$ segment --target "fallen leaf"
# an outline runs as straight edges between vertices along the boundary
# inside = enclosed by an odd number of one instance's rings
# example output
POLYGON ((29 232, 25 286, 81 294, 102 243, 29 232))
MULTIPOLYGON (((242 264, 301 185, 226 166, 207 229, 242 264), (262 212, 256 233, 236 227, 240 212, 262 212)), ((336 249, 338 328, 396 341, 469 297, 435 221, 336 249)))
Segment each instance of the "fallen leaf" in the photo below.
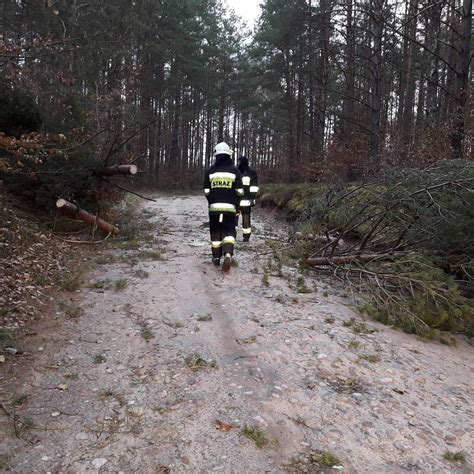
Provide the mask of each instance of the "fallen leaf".
POLYGON ((224 422, 219 420, 216 420, 215 423, 216 430, 217 429, 221 431, 227 432, 234 428, 237 428, 237 426, 230 424, 224 422))

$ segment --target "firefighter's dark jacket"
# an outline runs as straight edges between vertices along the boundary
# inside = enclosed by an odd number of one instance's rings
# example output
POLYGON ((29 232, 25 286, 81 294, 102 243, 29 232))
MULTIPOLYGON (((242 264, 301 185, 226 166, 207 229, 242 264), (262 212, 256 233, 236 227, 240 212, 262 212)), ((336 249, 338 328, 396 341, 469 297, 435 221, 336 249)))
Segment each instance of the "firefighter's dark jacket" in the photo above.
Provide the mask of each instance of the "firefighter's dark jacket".
POLYGON ((244 196, 240 202, 240 207, 245 207, 250 206, 253 204, 259 190, 258 183, 258 177, 256 171, 248 165, 248 161, 244 156, 240 160, 239 170, 241 174, 242 178, 243 185, 244 191, 244 196))
POLYGON ((247 169, 241 172, 242 179, 244 192, 244 200, 254 200, 256 197, 259 189, 258 184, 258 177, 256 172, 253 168, 249 167, 247 169))
POLYGON ((204 192, 207 198, 209 205, 209 212, 214 213, 228 213, 235 214, 239 208, 240 199, 244 196, 241 174, 231 160, 230 156, 222 154, 217 156, 214 165, 207 171, 204 181, 204 192))

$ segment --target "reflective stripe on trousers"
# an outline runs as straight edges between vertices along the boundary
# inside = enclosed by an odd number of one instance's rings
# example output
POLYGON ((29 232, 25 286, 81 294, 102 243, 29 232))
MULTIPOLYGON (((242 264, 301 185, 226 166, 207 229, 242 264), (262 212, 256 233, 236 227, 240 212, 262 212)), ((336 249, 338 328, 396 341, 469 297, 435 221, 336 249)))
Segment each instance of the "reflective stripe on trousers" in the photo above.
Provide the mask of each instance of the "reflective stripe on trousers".
POLYGON ((221 241, 211 241, 211 248, 221 248, 223 245, 228 244, 235 244, 236 241, 234 237, 232 236, 227 236, 221 241))
POLYGON ((210 212, 228 212, 235 213, 236 211, 236 206, 232 204, 226 203, 212 203, 214 204, 210 204, 209 209, 210 212))

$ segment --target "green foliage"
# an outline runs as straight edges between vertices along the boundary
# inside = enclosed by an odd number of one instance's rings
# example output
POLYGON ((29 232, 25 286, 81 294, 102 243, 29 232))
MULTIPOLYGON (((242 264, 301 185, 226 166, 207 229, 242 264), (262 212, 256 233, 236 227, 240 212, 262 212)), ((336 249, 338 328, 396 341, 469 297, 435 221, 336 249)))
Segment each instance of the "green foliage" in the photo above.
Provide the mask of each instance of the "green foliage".
POLYGON ((351 349, 356 350, 360 348, 361 346, 361 342, 356 339, 351 339, 353 340, 349 341, 348 346, 351 349))
POLYGON ((70 275, 66 275, 63 273, 57 273, 53 278, 55 285, 59 290, 72 292, 78 290, 81 286, 81 282, 82 272, 80 272, 70 275))
POLYGON ((128 285, 128 283, 126 279, 119 279, 114 281, 114 287, 115 291, 121 291, 125 289, 128 285))
POLYGON ((368 328, 365 322, 358 320, 355 318, 350 318, 350 319, 343 322, 343 326, 348 327, 350 327, 352 331, 356 334, 370 334, 376 332, 376 330, 374 329, 368 328))
POLYGON ((12 402, 14 406, 21 406, 25 404, 28 401, 29 397, 29 396, 25 394, 21 395, 20 395, 14 398, 13 402, 12 402))
POLYGON ((313 291, 306 285, 306 281, 304 277, 303 276, 299 276, 296 283, 296 288, 298 293, 303 293, 301 294, 310 293, 313 291))
POLYGON ((64 303, 59 303, 59 308, 64 314, 67 318, 72 319, 78 319, 82 316, 83 316, 84 312, 81 307, 66 304, 64 303))
MULTIPOLYGON (((379 288, 372 295, 372 302, 364 308, 367 313, 376 319, 386 324, 394 324, 409 333, 414 333, 425 337, 440 339, 442 332, 465 331, 472 330, 474 323, 474 303, 460 294, 459 287, 453 276, 447 274, 426 257, 416 255, 393 264, 393 273, 386 274, 383 282, 383 288, 379 288)), ((448 343, 449 339, 443 338, 444 342, 448 343)))
POLYGON ((266 265, 263 269, 263 272, 261 281, 263 286, 268 287, 270 286, 270 281, 269 276, 270 278, 269 270, 267 266, 266 265))
POLYGON ((100 279, 89 284, 89 288, 93 289, 106 290, 114 289, 116 292, 124 290, 128 285, 128 281, 125 279, 109 280, 111 279, 100 279))
POLYGON ((240 434, 245 437, 249 439, 255 443, 257 447, 262 448, 267 445, 269 441, 267 436, 265 432, 258 427, 254 426, 245 425, 240 434))
POLYGON ((0 173, 0 177, 4 182, 6 190, 20 197, 31 201, 38 208, 51 210, 57 198, 62 197, 80 202, 83 207, 93 210, 97 208, 97 199, 94 195, 100 183, 89 170, 101 168, 100 162, 91 154, 73 154, 67 156, 57 155, 37 157, 28 155, 20 158, 15 161, 21 165, 14 170, 7 173, 0 173))
POLYGON ((474 226, 474 199, 470 189, 474 182, 474 163, 459 160, 439 163, 436 168, 425 170, 392 170, 378 182, 332 185, 322 184, 316 187, 308 185, 267 185, 260 199, 262 206, 272 206, 283 210, 293 219, 299 221, 316 233, 335 231, 367 240, 366 247, 373 245, 390 247, 398 244, 399 248, 407 247, 428 250, 442 256, 474 252, 472 233, 474 226))
POLYGON ((102 364, 106 362, 106 358, 105 356, 101 354, 97 354, 94 358, 94 364, 102 364))
MULTIPOLYGON (((284 210, 303 234, 326 235, 336 236, 350 242, 355 253, 377 253, 391 251, 403 252, 403 256, 385 264, 371 263, 367 271, 352 269, 360 277, 355 285, 370 296, 370 302, 363 310, 381 322, 401 327, 405 331, 437 339, 450 345, 454 341, 445 332, 462 331, 468 334, 474 333, 474 317, 473 302, 465 297, 473 292, 474 258, 474 240, 472 236, 474 225, 474 198, 472 192, 474 181, 474 163, 452 160, 423 171, 412 169, 395 169, 388 172, 377 181, 315 186, 303 185, 267 185, 260 200, 263 206, 272 206, 284 210)), ((297 241, 290 253, 295 258, 317 255, 328 243, 317 239, 297 241)), ((364 332, 362 327, 351 325, 354 332, 364 332)))
POLYGON ((341 465, 341 461, 334 455, 328 451, 318 451, 311 454, 311 462, 317 465, 322 468, 330 468, 337 465, 341 465))
POLYGON ((185 358, 185 362, 186 366, 192 370, 198 370, 208 368, 212 368, 217 369, 217 362, 214 360, 207 360, 202 357, 199 353, 193 353, 185 358))
POLYGON ((446 451, 443 455, 443 459, 448 460, 446 461, 464 463, 468 460, 467 459, 466 453, 462 451, 458 452, 454 452, 446 451))
POLYGON ((154 336, 154 334, 150 329, 146 328, 142 328, 141 333, 142 338, 147 342, 149 342, 154 336))
POLYGON ((145 261, 147 260, 152 261, 156 261, 161 259, 162 257, 161 253, 158 251, 148 250, 144 250, 137 253, 136 258, 141 261, 145 261))
POLYGON ((0 348, 4 348, 8 347, 12 345, 14 340, 12 333, 8 330, 3 328, 0 328, 0 348))
POLYGON ((139 269, 140 270, 136 270, 133 274, 134 277, 144 279, 148 278, 150 276, 149 272, 139 269))
POLYGON ((359 359, 362 360, 372 363, 375 363, 380 362, 381 359, 379 355, 369 354, 363 354, 359 356, 359 359))
POLYGON ((110 279, 99 279, 89 284, 88 288, 93 289, 99 289, 103 290, 110 289, 112 283, 110 279))

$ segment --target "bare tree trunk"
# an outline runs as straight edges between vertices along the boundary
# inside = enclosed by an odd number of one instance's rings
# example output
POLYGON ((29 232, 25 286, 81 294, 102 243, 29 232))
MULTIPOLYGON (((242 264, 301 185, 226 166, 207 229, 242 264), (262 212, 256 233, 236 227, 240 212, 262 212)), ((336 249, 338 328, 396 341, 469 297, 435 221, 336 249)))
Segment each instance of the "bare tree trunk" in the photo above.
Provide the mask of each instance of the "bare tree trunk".
POLYGON ((463 144, 465 136, 465 130, 466 108, 468 97, 469 77, 471 57, 470 42, 472 31, 472 0, 463 0, 461 27, 461 35, 459 47, 459 63, 457 67, 457 72, 456 76, 457 82, 457 103, 454 112, 454 130, 451 136, 452 153, 453 159, 460 159, 463 155, 463 144))
POLYGON ((287 167, 289 168, 291 161, 294 157, 295 151, 294 120, 294 98, 293 81, 289 56, 290 52, 287 50, 285 53, 285 71, 286 93, 285 93, 287 113, 287 167))
POLYGON ((403 150, 403 154, 406 156, 409 146, 413 139, 414 112, 416 85, 415 66, 418 48, 413 41, 416 37, 417 21, 418 0, 410 0, 410 4, 407 15, 411 20, 407 25, 406 32, 408 44, 406 46, 406 55, 403 67, 405 76, 405 90, 402 111, 400 115, 401 119, 401 135, 403 150))
POLYGON ((432 55, 431 54, 427 77, 426 106, 426 114, 428 122, 433 123, 438 122, 440 114, 438 97, 439 79, 439 67, 440 43, 439 39, 440 35, 442 4, 439 4, 430 9, 426 23, 426 43, 428 48, 436 54, 432 55))
POLYGON ((346 80, 345 87, 345 95, 343 101, 343 119, 342 132, 345 136, 345 140, 350 141, 353 129, 353 124, 355 113, 355 39, 353 15, 353 0, 346 0, 346 35, 345 58, 345 76, 346 80))
POLYGON ((371 0, 371 26, 373 41, 373 47, 371 57, 371 62, 372 66, 371 70, 372 76, 370 108, 371 106, 370 119, 370 146, 369 155, 374 171, 377 171, 380 165, 381 157, 381 123, 382 101, 383 93, 382 89, 383 85, 382 68, 382 49, 383 35, 384 13, 385 0, 371 0))
POLYGON ((226 91, 222 90, 220 98, 219 112, 218 125, 217 137, 217 141, 220 142, 224 141, 224 134, 225 112, 225 92, 226 91))

